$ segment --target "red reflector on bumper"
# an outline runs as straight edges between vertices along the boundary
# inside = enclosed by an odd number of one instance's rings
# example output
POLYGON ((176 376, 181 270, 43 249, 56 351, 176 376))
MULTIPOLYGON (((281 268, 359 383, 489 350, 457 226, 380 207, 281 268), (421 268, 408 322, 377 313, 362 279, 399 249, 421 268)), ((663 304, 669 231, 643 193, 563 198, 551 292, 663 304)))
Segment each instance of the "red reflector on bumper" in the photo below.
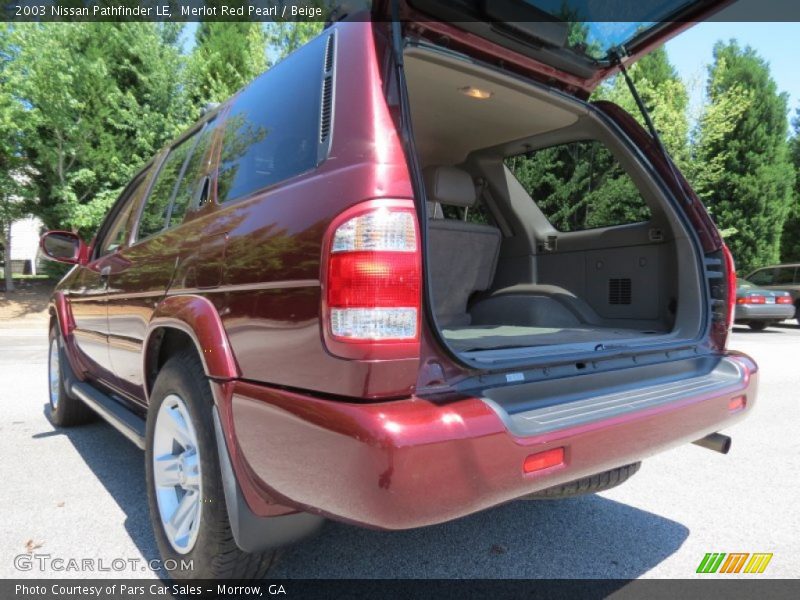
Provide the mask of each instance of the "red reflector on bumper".
POLYGON ((734 412, 745 408, 746 404, 746 396, 742 395, 743 396, 738 396, 730 399, 728 404, 728 408, 730 412, 734 412))
POLYGON ((560 465, 564 464, 564 448, 561 447, 530 455, 525 460, 523 466, 523 472, 529 473, 560 465))

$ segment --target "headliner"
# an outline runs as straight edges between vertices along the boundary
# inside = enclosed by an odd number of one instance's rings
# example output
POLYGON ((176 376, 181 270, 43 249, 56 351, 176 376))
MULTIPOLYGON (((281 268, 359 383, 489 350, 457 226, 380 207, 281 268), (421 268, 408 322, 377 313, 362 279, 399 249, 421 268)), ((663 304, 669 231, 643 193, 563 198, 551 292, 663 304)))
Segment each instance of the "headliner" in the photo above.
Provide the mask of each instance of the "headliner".
POLYGON ((405 69, 417 149, 423 166, 460 164, 473 151, 498 145, 573 125, 578 119, 579 112, 569 110, 546 98, 546 92, 509 77, 435 51, 413 48, 405 52, 405 69), (483 101, 464 95, 459 89, 469 86, 491 91, 493 96, 483 101))

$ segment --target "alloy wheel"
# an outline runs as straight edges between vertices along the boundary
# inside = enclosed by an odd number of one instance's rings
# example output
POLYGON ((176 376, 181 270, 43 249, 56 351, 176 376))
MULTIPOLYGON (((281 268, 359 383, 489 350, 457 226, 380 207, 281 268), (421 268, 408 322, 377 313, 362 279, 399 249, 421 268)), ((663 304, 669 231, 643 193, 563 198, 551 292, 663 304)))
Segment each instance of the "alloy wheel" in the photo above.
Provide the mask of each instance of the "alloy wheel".
POLYGON ((199 529, 202 510, 201 468, 197 437, 186 403, 176 394, 170 394, 162 402, 156 417, 153 439, 153 476, 157 503, 162 525, 167 538, 177 553, 186 554, 194 547, 199 529))

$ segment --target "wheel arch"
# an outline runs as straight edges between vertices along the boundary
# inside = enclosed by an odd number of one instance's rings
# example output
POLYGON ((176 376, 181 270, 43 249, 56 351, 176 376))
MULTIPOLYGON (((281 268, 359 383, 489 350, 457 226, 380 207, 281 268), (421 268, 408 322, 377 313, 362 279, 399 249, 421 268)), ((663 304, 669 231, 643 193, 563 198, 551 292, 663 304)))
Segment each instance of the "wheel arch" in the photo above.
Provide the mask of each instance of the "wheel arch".
POLYGON ((173 352, 188 347, 194 349, 201 361, 206 376, 219 381, 224 381, 239 378, 240 372, 216 307, 205 297, 194 295, 169 296, 158 305, 150 321, 143 345, 142 365, 145 393, 148 398, 160 367, 173 352))
POLYGON ((49 328, 55 323, 58 327, 61 335, 63 339, 67 339, 74 329, 75 325, 72 316, 69 304, 63 292, 58 291, 54 292, 48 307, 49 318, 50 316, 49 328))

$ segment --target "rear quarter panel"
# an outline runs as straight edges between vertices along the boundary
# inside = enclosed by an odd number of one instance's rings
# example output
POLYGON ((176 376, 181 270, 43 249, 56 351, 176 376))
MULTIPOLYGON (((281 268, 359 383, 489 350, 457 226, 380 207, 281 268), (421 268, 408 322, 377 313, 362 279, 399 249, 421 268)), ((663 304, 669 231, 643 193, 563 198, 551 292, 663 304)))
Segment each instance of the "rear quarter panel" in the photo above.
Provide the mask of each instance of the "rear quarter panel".
POLYGON ((418 360, 382 361, 343 360, 330 355, 323 344, 320 315, 322 289, 320 282, 321 245, 327 226, 337 214, 356 203, 377 197, 412 198, 405 158, 384 98, 370 23, 342 23, 334 27, 337 37, 337 60, 333 138, 329 157, 314 171, 294 177, 243 200, 218 205, 199 218, 192 235, 196 244, 207 244, 212 226, 214 235, 224 235, 221 285, 205 288, 190 283, 187 268, 180 268, 170 294, 193 293, 207 297, 219 312, 243 379, 349 397, 377 397, 409 395, 416 381, 418 360))

